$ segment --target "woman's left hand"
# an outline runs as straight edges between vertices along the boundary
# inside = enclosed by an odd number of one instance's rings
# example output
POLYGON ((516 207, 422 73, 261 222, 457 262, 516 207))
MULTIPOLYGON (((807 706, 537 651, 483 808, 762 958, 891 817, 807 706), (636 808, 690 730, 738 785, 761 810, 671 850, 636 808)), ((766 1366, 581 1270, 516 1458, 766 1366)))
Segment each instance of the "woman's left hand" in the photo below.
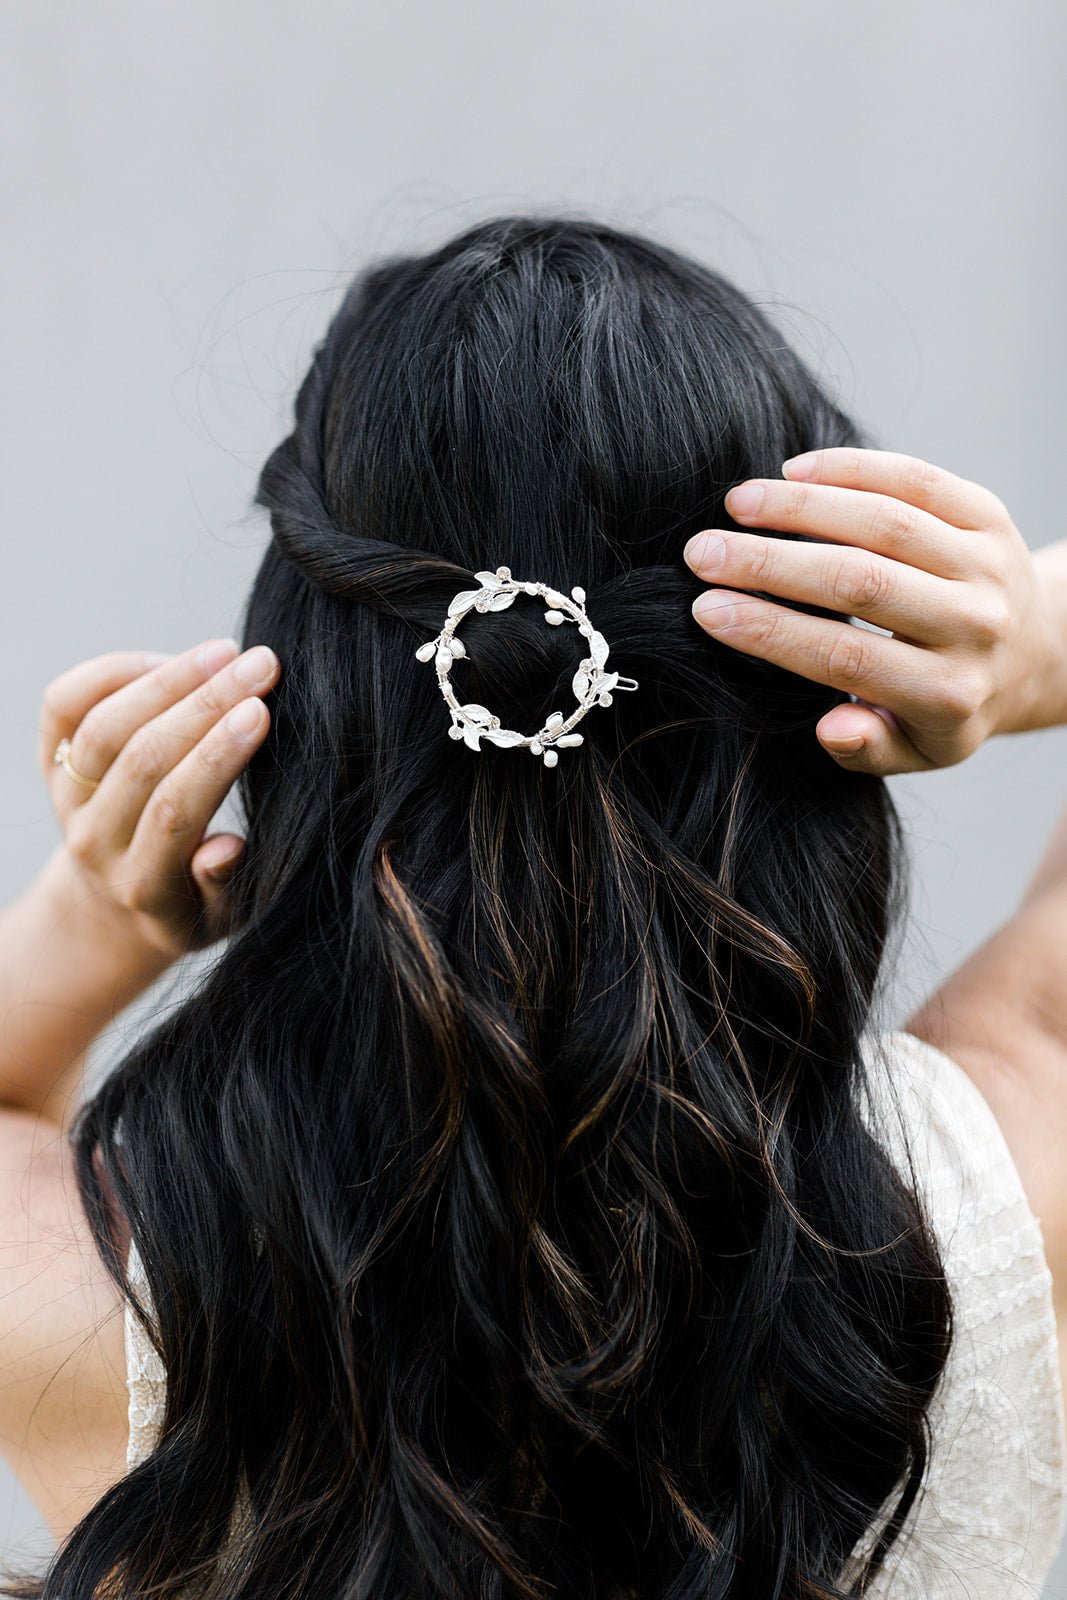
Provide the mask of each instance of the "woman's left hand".
POLYGON ((276 684, 281 666, 274 652, 260 645, 239 655, 233 640, 213 640, 173 657, 160 658, 132 652, 105 654, 80 663, 53 681, 45 692, 41 716, 40 761, 65 838, 50 873, 72 891, 68 899, 98 926, 101 936, 117 938, 128 951, 144 951, 146 960, 166 963, 222 937, 226 931, 226 884, 242 848, 242 839, 226 832, 204 837, 210 821, 269 729, 270 714, 262 699, 276 684), (57 745, 69 738, 68 760, 81 783, 53 760, 57 745))
POLYGON ((1065 649, 1045 605, 1034 558, 1002 502, 985 487, 916 458, 883 451, 843 447, 821 449, 782 465, 787 480, 759 479, 734 487, 725 500, 733 521, 809 536, 801 541, 727 528, 696 534, 686 546, 685 561, 706 582, 730 586, 701 593, 693 607, 699 625, 733 648, 765 658, 809 679, 857 696, 825 713, 814 730, 826 750, 849 769, 882 775, 941 767, 961 761, 992 734, 1045 726, 1063 713, 1065 649), (840 613, 840 620, 814 616, 766 596, 805 603, 840 613), (852 615, 889 631, 891 636, 851 624, 852 615))

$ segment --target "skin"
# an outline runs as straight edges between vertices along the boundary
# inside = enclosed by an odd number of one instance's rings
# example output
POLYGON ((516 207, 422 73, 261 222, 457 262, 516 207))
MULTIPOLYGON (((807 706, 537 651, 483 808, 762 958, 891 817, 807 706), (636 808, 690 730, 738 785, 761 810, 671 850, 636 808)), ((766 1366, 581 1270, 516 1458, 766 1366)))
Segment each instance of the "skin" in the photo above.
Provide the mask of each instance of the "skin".
POLYGON ((986 488, 915 458, 890 452, 842 448, 822 450, 783 464, 786 481, 753 478, 729 491, 725 505, 737 527, 700 531, 686 544, 685 560, 711 586, 694 603, 695 620, 715 639, 858 698, 828 711, 814 730, 826 750, 849 769, 883 775, 931 769, 960 762, 992 734, 1048 727, 1062 720, 1067 701, 1067 543, 1033 556, 1001 501, 986 488), (816 605, 841 613, 841 621, 808 615, 778 600, 816 605), (761 526, 804 538, 791 540, 747 530, 761 526), (892 633, 890 637, 851 625, 850 616, 892 633))
POLYGON ((271 717, 262 699, 278 681, 281 664, 263 646, 239 656, 234 641, 214 640, 169 659, 128 652, 103 655, 73 667, 48 686, 41 711, 39 759, 64 838, 27 888, 0 916, 0 1446, 59 1540, 125 1469, 127 1422, 121 1301, 102 1267, 82 1213, 65 1135, 77 1098, 86 1051, 113 1017, 187 952, 217 940, 226 930, 226 885, 244 843, 236 835, 206 831, 227 792, 267 733, 271 717), (83 788, 51 761, 57 742, 69 736, 74 769, 100 786, 83 788))
MULTIPOLYGON (((1000 499, 985 488, 915 457, 838 447, 783 463, 784 480, 750 480, 727 495, 727 510, 738 527, 703 531, 689 540, 684 558, 710 586, 694 603, 694 618, 716 640, 858 697, 825 713, 813 731, 830 756, 851 770, 887 775, 956 764, 991 736, 1063 725, 1067 720, 1067 540, 1031 553, 1000 499), (841 612, 841 620, 807 616, 781 601, 802 602, 841 612), (759 526, 806 536, 796 542, 749 531, 759 526), (858 617, 890 634, 856 628, 847 618, 858 617), (762 490, 758 506, 746 505, 745 488, 762 490)), ((964 1067, 993 1109, 1043 1232, 1059 1326, 1061 1375, 1067 1394, 1067 1195, 1063 1156, 1067 1137, 1067 812, 1017 910, 902 1026, 942 1049, 964 1067)))
MULTIPOLYGON (((231 785, 269 731, 268 695, 282 671, 271 651, 259 656, 260 675, 241 679, 234 642, 215 640, 170 658, 116 652, 78 664, 47 687, 41 714, 39 758, 63 837, 22 894, 0 914, 0 1446, 60 1540, 125 1468, 127 1422, 121 1301, 101 1266, 80 1207, 65 1135, 79 1095, 85 1052, 112 1018, 186 953, 226 935, 228 879, 243 847, 237 835, 207 831, 231 785), (75 783, 51 757, 65 735, 75 770, 100 784, 92 790, 75 783), (244 729, 229 721, 235 709, 247 714, 244 729)), ((912 772, 961 760, 990 735, 1067 722, 1067 544, 1032 556, 1000 501, 987 490, 914 459, 878 451, 818 451, 810 476, 758 481, 766 493, 760 512, 745 516, 731 494, 731 528, 697 534, 685 556, 710 586, 693 610, 716 643, 759 655, 860 697, 828 712, 813 731, 830 756, 857 771, 912 772), (716 597, 733 605, 732 619, 713 629, 708 617, 716 597), (770 539, 741 525, 806 534, 802 542, 770 539), (842 620, 807 617, 796 601, 838 611, 842 620), (865 617, 894 636, 857 629, 848 616, 865 617), (721 533, 724 558, 711 566, 711 536, 721 533)), ((1016 912, 904 1025, 952 1054, 992 1104, 1043 1230, 1062 1331, 1067 1327, 1067 1203, 1060 1174, 1067 1127, 1067 819, 1016 912)))

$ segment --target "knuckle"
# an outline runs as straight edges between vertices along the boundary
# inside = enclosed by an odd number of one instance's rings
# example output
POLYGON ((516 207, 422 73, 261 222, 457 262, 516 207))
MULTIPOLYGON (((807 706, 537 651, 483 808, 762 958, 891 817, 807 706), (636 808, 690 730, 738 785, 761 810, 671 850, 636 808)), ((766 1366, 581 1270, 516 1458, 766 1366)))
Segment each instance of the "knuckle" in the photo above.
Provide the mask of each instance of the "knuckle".
POLYGON ((168 837, 182 837, 189 827, 189 812, 178 796, 164 788, 160 788, 153 797, 151 804, 151 819, 154 827, 168 837))
POLYGON ((157 670, 157 680, 160 690, 168 699, 176 695, 180 696, 189 691, 190 685, 190 656, 195 652, 187 651, 178 654, 160 664, 157 670))
POLYGON ((813 498, 809 485, 802 483, 790 483, 781 498, 780 515, 778 519, 787 526, 802 523, 810 510, 813 498))
POLYGON ((97 764, 104 766, 108 764, 111 754, 104 716, 98 709, 94 708, 89 710, 78 726, 76 737, 78 752, 78 758, 82 765, 92 768, 97 764))
POLYGON ((841 560, 831 578, 831 592, 836 609, 845 612, 859 612, 875 609, 886 601, 891 585, 889 568, 877 558, 861 554, 849 554, 841 560))
POLYGON ((909 546, 917 530, 919 519, 914 509, 899 501, 879 497, 865 520, 865 533, 876 543, 886 542, 893 548, 909 546))
POLYGON ((123 762, 132 781, 138 785, 154 781, 158 776, 164 764, 158 741, 154 735, 142 730, 132 735, 126 745, 123 755, 123 762))
POLYGON ((976 532, 968 546, 969 574, 973 583, 983 582, 997 589, 1006 588, 1013 580, 1016 568, 1015 553, 1005 542, 991 533, 986 537, 976 532))
POLYGON ((132 878, 120 880, 114 887, 112 892, 117 902, 125 911, 138 911, 142 909, 142 887, 139 880, 132 878))
POLYGON ((747 539, 739 551, 747 576, 752 582, 753 587, 764 588, 773 578, 776 563, 774 547, 771 541, 760 538, 747 539))
POLYGON ((1002 499, 992 491, 987 489, 988 516, 991 526, 1005 530, 1015 530, 1014 520, 1008 508, 1002 499))
POLYGON ((195 760, 204 775, 213 776, 228 769, 232 759, 232 746, 230 741, 219 736, 219 730, 215 730, 201 740, 197 746, 195 760))
POLYGON ((98 843, 95 830, 83 807, 72 814, 66 824, 65 831, 65 845, 71 856, 80 864, 88 864, 95 859, 98 849, 98 843))
POLYGON ((978 643, 984 647, 993 647, 1003 642, 1010 633, 1012 621, 1011 609, 1004 595, 995 593, 980 600, 971 600, 967 618, 968 630, 978 643))
POLYGON ((155 899, 151 883, 136 872, 131 872, 129 876, 123 877, 113 888, 114 897, 125 911, 141 913, 150 912, 154 909, 155 899))
MULTIPOLYGON (((850 446, 831 447, 819 452, 817 457, 820 477, 824 466, 830 468, 833 482, 851 482, 861 478, 864 468, 864 454, 858 447, 850 446)), ((817 477, 808 481, 818 481, 817 477)))
POLYGON ((922 500, 932 495, 939 485, 939 471, 934 465, 922 459, 908 456, 902 459, 899 475, 899 490, 906 498, 922 500))
POLYGON ((220 691, 220 685, 216 677, 212 676, 197 690, 193 700, 194 712, 206 712, 214 716, 221 715, 231 702, 220 691))
POLYGON ((737 618, 744 623, 746 634, 759 651, 770 646, 780 637, 784 621, 784 613, 774 608, 755 604, 737 606, 737 618))
POLYGON ((825 651, 825 662, 826 674, 832 685, 849 688, 865 679, 868 674, 870 665, 870 649, 860 629, 847 626, 835 632, 825 651))
POLYGON ((986 686, 983 676, 975 671, 958 671, 946 679, 941 688, 940 697, 942 708, 954 722, 967 722, 977 714, 985 703, 986 695, 986 686))

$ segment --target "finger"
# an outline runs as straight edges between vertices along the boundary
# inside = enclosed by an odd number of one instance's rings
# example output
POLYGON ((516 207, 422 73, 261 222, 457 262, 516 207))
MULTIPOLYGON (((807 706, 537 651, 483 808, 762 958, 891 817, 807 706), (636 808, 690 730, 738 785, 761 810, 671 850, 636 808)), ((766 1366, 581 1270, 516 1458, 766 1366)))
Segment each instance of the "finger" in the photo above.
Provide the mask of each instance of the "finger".
POLYGON ((150 672, 87 704, 71 733, 70 759, 76 770, 90 780, 101 781, 117 756, 137 729, 182 699, 235 657, 239 646, 231 639, 214 639, 198 645, 166 661, 150 672))
POLYGON ((190 862, 191 870, 195 878, 224 880, 230 877, 244 850, 245 842, 240 836, 228 833, 220 833, 207 836, 197 848, 190 862))
POLYGON ((728 513, 736 522, 770 527, 781 532, 798 533, 870 550, 946 578, 973 577, 983 564, 984 550, 975 533, 951 526, 934 515, 902 501, 860 489, 772 480, 752 480, 730 491, 725 501, 728 513))
POLYGON ((968 637, 968 627, 975 602, 962 585, 869 551, 816 542, 804 542, 729 530, 713 530, 694 535, 685 547, 684 558, 696 575, 708 582, 763 592, 859 617, 914 640, 934 644, 955 642, 968 637))
POLYGON ((878 709, 859 703, 843 703, 824 715, 816 725, 816 735, 826 751, 845 769, 880 776, 933 769, 938 764, 924 755, 913 743, 891 713, 880 715, 878 709))
POLYGON ((75 665, 53 680, 44 691, 39 722, 39 760, 47 778, 52 778, 54 749, 62 738, 72 736, 80 722, 93 705, 142 675, 150 672, 167 657, 156 652, 130 651, 103 654, 75 665))
MULTIPOLYGON (((270 724, 270 713, 261 699, 251 696, 240 701, 210 729, 156 787, 140 815, 126 858, 131 876, 141 885, 159 884, 161 894, 189 870, 209 824, 245 765, 262 743, 270 724)), ((142 896, 142 903, 150 903, 151 896, 142 896)))
POLYGON ((227 902, 229 883, 244 852, 244 840, 233 834, 214 834, 203 840, 195 850, 190 861, 190 870, 197 885, 211 925, 218 926, 224 921, 224 909, 227 902))
POLYGON ((141 815, 154 791, 220 720, 250 694, 266 694, 276 682, 281 668, 277 657, 268 646, 259 645, 237 657, 196 689, 158 716, 136 728, 108 768, 92 799, 94 831, 121 848, 132 839, 141 815))
POLYGON ((850 693, 908 717, 920 709, 937 718, 943 688, 929 650, 846 622, 814 616, 737 592, 708 589, 695 600, 692 613, 700 625, 717 639, 744 653, 760 657, 811 680, 850 693))
POLYGON ((1003 502, 987 487, 916 457, 895 452, 849 447, 830 447, 795 457, 783 463, 783 473, 788 480, 837 485, 887 495, 925 511, 959 529, 983 530, 1013 524, 1003 502))

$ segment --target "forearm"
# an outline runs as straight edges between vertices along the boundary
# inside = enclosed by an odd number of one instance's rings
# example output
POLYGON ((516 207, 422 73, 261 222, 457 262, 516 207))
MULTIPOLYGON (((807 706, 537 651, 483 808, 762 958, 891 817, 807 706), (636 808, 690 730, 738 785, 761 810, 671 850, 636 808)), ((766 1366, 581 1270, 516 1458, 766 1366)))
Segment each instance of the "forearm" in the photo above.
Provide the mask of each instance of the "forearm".
MULTIPOLYGON (((1067 810, 1063 810, 1050 838, 1040 861, 1025 889, 1021 905, 1023 910, 1032 902, 1042 897, 1047 892, 1057 892, 1067 907, 1067 810)), ((1065 970, 1065 984, 1067 984, 1067 970, 1065 970)))
POLYGON ((1029 1204, 1040 1223, 1060 1325, 1067 1328, 1067 1206, 1063 1154, 1067 1139, 1067 879, 1067 823, 1065 819, 1017 911, 936 991, 904 1026, 941 1049, 968 1073, 995 1115, 1021 1179, 1029 1204))
POLYGON ((952 1054, 959 1037, 999 1038, 1008 1044, 1024 1025, 1044 1032, 1067 1048, 1067 809, 1061 815, 1041 859, 1022 895, 1017 910, 929 997, 907 1023, 910 1030, 933 1038, 952 1054))
POLYGON ((122 935, 114 918, 80 887, 62 848, 56 850, 25 891, 0 913, 0 1104, 59 1118, 89 1046, 111 1020, 168 969, 169 960, 122 935))
MULTIPOLYGON (((1035 1030, 1067 1047, 1067 810, 1063 811, 1013 915, 917 1009, 905 1026, 962 1058, 969 1048, 999 1043, 1010 1060, 1012 1039, 1024 1029, 1035 1030)), ((1041 604, 1032 622, 1045 635, 1044 670, 1038 674, 1027 715, 1003 731, 1019 731, 1067 724, 1067 539, 1040 548, 1033 557, 1040 584, 1041 604)))

